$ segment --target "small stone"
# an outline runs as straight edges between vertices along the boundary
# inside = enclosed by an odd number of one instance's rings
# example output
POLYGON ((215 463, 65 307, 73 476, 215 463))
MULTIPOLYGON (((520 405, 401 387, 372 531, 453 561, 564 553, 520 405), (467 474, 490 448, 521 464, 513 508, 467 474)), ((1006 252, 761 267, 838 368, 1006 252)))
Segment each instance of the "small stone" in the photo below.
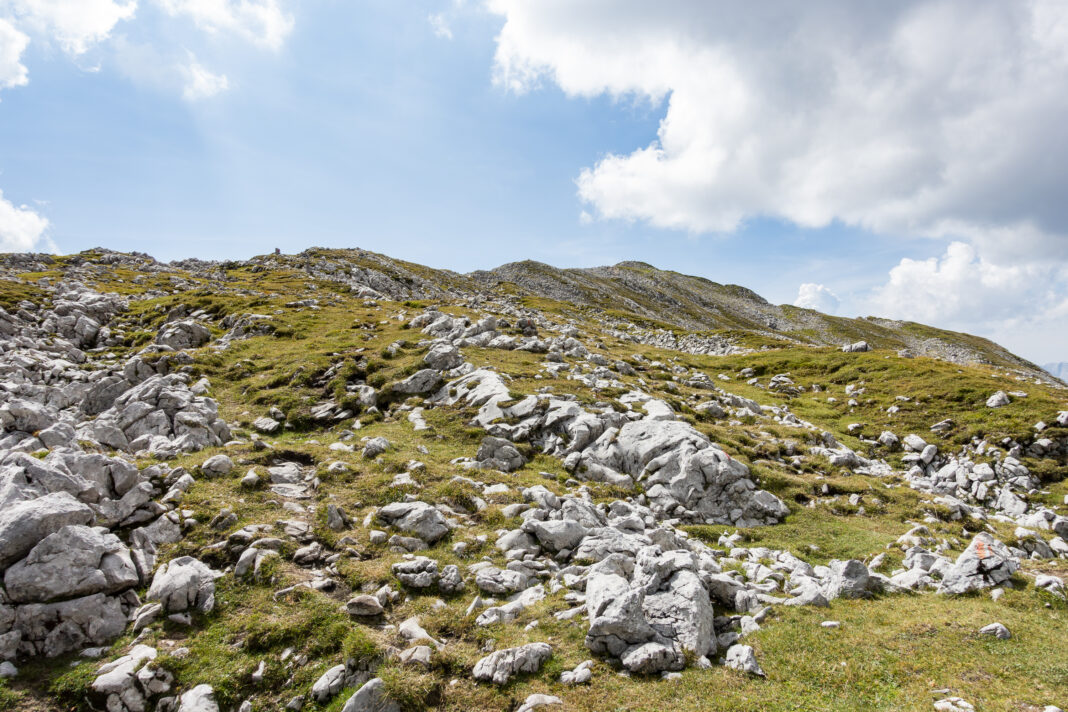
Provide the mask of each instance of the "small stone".
POLYGON ((934 709, 938 712, 974 712, 974 706, 961 698, 953 696, 939 700, 934 703, 934 709))
POLYGON ((995 622, 983 627, 979 631, 980 634, 993 636, 1001 640, 1006 640, 1011 638, 1011 633, 1008 628, 999 622, 995 622))
POLYGON ((988 398, 985 405, 990 408, 998 408, 1010 404, 1011 401, 1008 395, 1003 391, 998 391, 988 398))
POLYGON ((560 682, 566 685, 575 685, 587 683, 592 679, 592 670, 593 660, 587 660, 577 666, 572 670, 563 672, 560 677, 560 682))
POLYGON ((383 606, 376 597, 367 594, 357 596, 351 599, 345 604, 345 608, 348 614, 355 617, 370 617, 382 615, 384 611, 383 606))
POLYGON ((544 694, 531 694, 526 699, 522 705, 515 712, 531 712, 536 709, 546 706, 553 705, 563 705, 563 700, 558 697, 544 694))
POLYGON ((432 650, 429 646, 419 645, 407 649, 401 652, 399 659, 402 664, 415 665, 420 665, 424 667, 429 667, 431 663, 432 650))
POLYGON ((400 712, 400 706, 395 702, 387 697, 384 682, 381 678, 373 678, 366 683, 350 697, 342 708, 342 712, 400 712))
POLYGON ((214 476, 225 475, 232 471, 234 464, 232 460, 228 455, 220 454, 209 458, 203 462, 200 468, 203 473, 208 476, 214 476))
POLYGON ((757 662, 754 652, 751 646, 736 644, 728 648, 725 661, 726 666, 749 674, 763 677, 766 675, 757 662))
POLYGON ((385 452, 390 448, 390 443, 385 437, 375 437, 367 442, 362 453, 364 458, 369 459, 373 459, 385 452))
POLYGON ((552 656, 552 648, 546 643, 533 643, 525 645, 501 650, 493 653, 479 660, 473 670, 473 678, 479 681, 492 682, 498 685, 506 684, 514 675, 525 673, 533 673, 538 671, 543 663, 552 656))

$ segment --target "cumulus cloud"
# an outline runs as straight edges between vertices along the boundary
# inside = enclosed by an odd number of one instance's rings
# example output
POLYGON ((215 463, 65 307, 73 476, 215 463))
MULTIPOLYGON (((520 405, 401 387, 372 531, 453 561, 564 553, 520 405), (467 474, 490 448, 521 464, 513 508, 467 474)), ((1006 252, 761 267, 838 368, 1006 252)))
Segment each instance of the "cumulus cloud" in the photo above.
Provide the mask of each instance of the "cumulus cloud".
POLYGON ((0 7, 9 11, 23 23, 37 31, 50 36, 68 53, 78 55, 85 53, 91 46, 108 38, 114 28, 119 22, 133 17, 137 9, 137 0, 0 0, 0 7))
POLYGON ((28 74, 26 66, 21 62, 22 55, 29 42, 29 38, 4 19, 0 18, 0 89, 26 85, 28 81, 28 74))
POLYGON ((840 305, 840 301, 837 295, 824 285, 816 283, 805 283, 800 285, 797 297, 794 302, 794 306, 811 309, 828 314, 834 314, 840 305))
POLYGON ((49 221, 25 205, 16 206, 5 198, 0 190, 0 252, 23 252, 43 249, 54 252, 55 246, 45 235, 49 225, 49 221))
POLYGON ((489 9, 505 18, 495 52, 495 81, 518 93, 550 81, 572 96, 612 95, 666 103, 656 139, 627 153, 608 155, 578 175, 578 194, 600 217, 647 221, 655 226, 702 232, 730 232, 755 215, 783 218, 805 227, 823 227, 836 220, 883 233, 963 237, 993 241, 996 231, 1030 229, 1034 244, 1068 257, 1068 203, 1061 196, 1068 177, 1068 143, 1060 139, 1068 122, 1068 92, 1055 90, 1068 84, 1068 4, 1055 0, 985 3, 957 0, 856 3, 781 0, 758 3, 622 0, 488 0, 489 9))
POLYGON ((225 75, 215 74, 193 59, 189 64, 180 68, 186 79, 183 91, 183 98, 188 101, 196 101, 212 97, 228 89, 230 83, 225 75))
MULTIPOLYGON (((96 45, 106 42, 117 67, 128 77, 156 87, 177 87, 186 100, 194 101, 216 95, 229 87, 228 77, 210 71, 196 61, 187 63, 173 58, 181 52, 167 33, 150 43, 131 44, 122 33, 114 30, 120 22, 132 20, 138 9, 138 0, 0 0, 0 89, 28 84, 28 71, 21 58, 31 36, 45 44, 55 44, 74 57, 83 55, 96 45)), ((209 34, 226 33, 269 49, 279 49, 295 24, 292 15, 283 10, 279 0, 153 0, 168 16, 189 18, 199 30, 209 34)), ((100 61, 82 69, 92 72, 100 71, 100 61)))
POLYGON ((961 242, 951 242, 943 255, 923 260, 904 259, 890 271, 888 281, 874 292, 872 303, 879 313, 892 317, 931 322, 977 326, 990 330, 1000 326, 1068 316, 1068 274, 1062 262, 1034 261, 1016 264, 1002 264, 988 260, 972 245, 961 242))
POLYGON ((293 28, 294 22, 292 15, 284 11, 277 0, 157 0, 158 4, 171 16, 187 16, 200 28, 208 32, 226 32, 235 34, 262 46, 276 50, 280 48, 293 28))

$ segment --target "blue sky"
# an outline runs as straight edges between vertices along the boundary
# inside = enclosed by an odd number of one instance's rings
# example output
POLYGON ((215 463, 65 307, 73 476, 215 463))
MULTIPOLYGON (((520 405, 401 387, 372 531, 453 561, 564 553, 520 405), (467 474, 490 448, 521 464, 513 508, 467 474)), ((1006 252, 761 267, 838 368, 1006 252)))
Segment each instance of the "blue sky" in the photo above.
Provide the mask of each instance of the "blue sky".
MULTIPOLYGON (((145 251, 160 259, 248 257, 278 248, 293 253, 313 245, 358 246, 429 265, 469 272, 528 257, 560 266, 589 266, 631 259, 753 288, 775 303, 801 303, 846 315, 881 314, 982 333, 1038 361, 1068 360, 1068 338, 1047 336, 1068 317, 1061 217, 1021 193, 1057 195, 1065 168, 1055 167, 1020 186, 1020 199, 1003 198, 998 184, 966 178, 982 145, 960 148, 945 127, 998 106, 998 95, 955 88, 973 70, 954 57, 926 57, 914 67, 884 58, 857 60, 860 70, 886 74, 887 85, 946 83, 940 98, 965 108, 941 113, 922 94, 898 97, 919 107, 878 123, 851 108, 878 98, 854 96, 839 70, 795 70, 824 60, 819 50, 801 48, 802 57, 775 54, 782 38, 750 26, 728 6, 673 0, 649 16, 650 4, 637 2, 435 2, 235 0, 75 0, 0 0, 0 88, 0 185, 10 224, 0 203, 0 238, 5 248, 75 251, 96 246, 145 251), (1007 244, 1045 253, 1041 262, 1021 258, 1007 244)), ((967 5, 923 3, 880 20, 899 34, 865 39, 897 49, 902 33, 935 30, 967 5)), ((815 2, 793 25, 816 45, 839 23, 852 23, 860 42, 874 18, 821 10, 815 2)), ((1052 143, 1063 104, 1035 106, 1052 143)), ((1033 146, 1021 145, 1006 159, 1006 170, 1033 157, 1033 146)), ((1065 78, 1053 54, 1043 76, 1065 78)), ((989 46, 985 25, 969 41, 989 46)))

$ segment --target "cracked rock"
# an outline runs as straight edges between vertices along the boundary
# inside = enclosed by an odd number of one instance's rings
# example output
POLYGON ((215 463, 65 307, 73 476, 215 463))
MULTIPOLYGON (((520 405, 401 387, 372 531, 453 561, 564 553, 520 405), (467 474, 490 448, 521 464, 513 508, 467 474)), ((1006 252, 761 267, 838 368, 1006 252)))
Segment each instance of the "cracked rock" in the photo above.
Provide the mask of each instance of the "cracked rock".
POLYGON ((484 682, 492 682, 498 685, 505 685, 514 675, 537 672, 541 667, 552 655, 552 648, 546 643, 532 643, 526 645, 497 651, 479 660, 474 667, 473 672, 474 679, 484 682))

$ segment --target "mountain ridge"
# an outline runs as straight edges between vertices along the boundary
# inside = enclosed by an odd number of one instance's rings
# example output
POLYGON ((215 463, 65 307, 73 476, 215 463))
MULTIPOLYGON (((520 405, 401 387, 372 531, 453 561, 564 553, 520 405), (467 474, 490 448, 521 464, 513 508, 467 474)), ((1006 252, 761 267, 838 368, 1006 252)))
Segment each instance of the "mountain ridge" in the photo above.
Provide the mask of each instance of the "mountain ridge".
MULTIPOLYGON (((206 268, 230 265, 286 264, 338 282, 355 282, 376 274, 381 287, 389 280, 393 296, 440 297, 451 293, 466 297, 510 295, 521 300, 546 299, 575 307, 587 307, 662 330, 705 334, 741 348, 779 348, 788 345, 839 347, 863 340, 874 348, 892 349, 906 355, 926 356, 961 364, 983 364, 1010 369, 1036 378, 1054 375, 987 338, 912 322, 871 316, 856 318, 840 317, 790 305, 773 305, 755 291, 741 285, 722 284, 705 277, 659 269, 644 261, 624 260, 613 265, 585 268, 560 268, 534 260, 510 262, 491 269, 463 273, 412 263, 360 248, 331 248, 311 247, 296 255, 259 255, 246 260, 217 260, 185 259, 162 263, 144 253, 127 253, 132 257, 165 266, 206 268)), ((125 254, 99 247, 78 254, 84 256, 125 254)), ((48 260, 48 254, 33 257, 48 260)))

